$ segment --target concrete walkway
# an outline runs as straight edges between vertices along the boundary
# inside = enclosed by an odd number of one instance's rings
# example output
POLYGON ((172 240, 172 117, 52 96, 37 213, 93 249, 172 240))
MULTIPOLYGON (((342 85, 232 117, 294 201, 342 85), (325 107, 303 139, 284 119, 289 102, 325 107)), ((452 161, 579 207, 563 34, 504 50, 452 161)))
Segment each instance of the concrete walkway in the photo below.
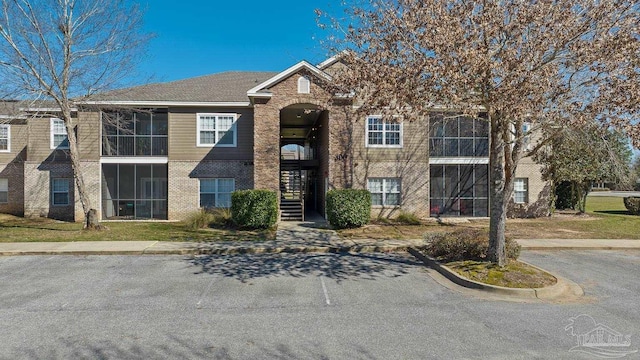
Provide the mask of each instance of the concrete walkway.
MULTIPOLYGON (((48 242, 0 243, 0 255, 112 255, 116 254, 133 255, 157 254, 161 255, 178 254, 183 255, 214 254, 288 253, 307 252, 328 253, 359 252, 388 252, 405 251, 410 248, 421 248, 427 244, 423 239, 395 240, 353 239, 340 238, 335 231, 331 230, 326 222, 322 219, 311 218, 304 222, 283 222, 279 224, 275 240, 268 241, 190 242, 126 241, 48 242)), ((524 250, 619 250, 640 249, 640 240, 618 239, 519 239, 518 242, 524 250)))

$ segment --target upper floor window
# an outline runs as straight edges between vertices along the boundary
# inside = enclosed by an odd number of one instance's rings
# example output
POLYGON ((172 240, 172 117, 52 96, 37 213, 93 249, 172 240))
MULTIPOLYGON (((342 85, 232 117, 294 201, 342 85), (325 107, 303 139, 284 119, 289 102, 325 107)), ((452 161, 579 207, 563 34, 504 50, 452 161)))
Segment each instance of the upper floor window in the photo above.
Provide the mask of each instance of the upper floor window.
POLYGON ((310 92, 310 81, 307 77, 303 76, 300 76, 298 80, 298 93, 305 94, 309 94, 310 92))
POLYGON ((366 147, 389 147, 398 148, 402 147, 402 123, 398 121, 383 119, 382 116, 367 116, 366 133, 366 147))
POLYGON ((158 109, 154 110, 133 112, 134 111, 102 112, 102 119, 103 129, 102 156, 167 156, 168 150, 167 139, 168 141, 168 114, 165 110, 158 109))
POLYGON ((0 124, 0 152, 9 152, 10 150, 10 125, 6 124, 0 124))
POLYGON ((209 147, 213 146, 224 147, 236 147, 237 143, 237 127, 236 125, 237 115, 225 113, 219 114, 202 114, 197 114, 197 146, 202 147, 209 147))
POLYGON ((4 178, 0 178, 0 203, 8 203, 8 179, 4 178))
POLYGON ((430 133, 430 156, 435 157, 487 157, 489 153, 489 125, 487 120, 480 117, 476 118, 448 113, 432 113, 430 117, 429 129, 430 133))
POLYGON ((51 132, 50 141, 50 149, 69 149, 69 142, 66 127, 64 121, 60 119, 54 118, 50 118, 50 134, 51 132))

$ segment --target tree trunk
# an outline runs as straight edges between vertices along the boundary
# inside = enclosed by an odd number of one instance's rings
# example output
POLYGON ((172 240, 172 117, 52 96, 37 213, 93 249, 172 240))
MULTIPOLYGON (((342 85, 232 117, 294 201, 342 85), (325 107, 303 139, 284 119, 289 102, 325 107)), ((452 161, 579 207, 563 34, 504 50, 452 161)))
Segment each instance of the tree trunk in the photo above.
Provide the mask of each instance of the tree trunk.
POLYGON ((91 207, 91 203, 87 193, 80 162, 80 157, 77 145, 77 139, 70 111, 69 112, 63 111, 63 113, 69 144, 69 154, 73 170, 75 185, 77 189, 80 202, 85 216, 84 223, 84 229, 101 229, 97 219, 97 211, 91 207))
POLYGON ((490 202, 490 219, 488 260, 501 266, 506 264, 505 245, 506 215, 507 210, 508 200, 505 195, 508 189, 506 178, 505 165, 505 142, 503 138, 504 126, 501 122, 490 119, 491 129, 490 157, 489 170, 490 202))

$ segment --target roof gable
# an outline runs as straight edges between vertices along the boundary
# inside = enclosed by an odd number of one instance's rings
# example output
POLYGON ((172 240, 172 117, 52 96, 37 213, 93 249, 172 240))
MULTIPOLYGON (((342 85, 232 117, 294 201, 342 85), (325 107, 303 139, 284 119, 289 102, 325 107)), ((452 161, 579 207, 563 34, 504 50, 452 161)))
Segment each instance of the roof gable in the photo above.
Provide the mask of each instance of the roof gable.
POLYGON ((267 89, 288 78, 299 71, 305 69, 317 76, 328 81, 331 81, 331 76, 318 68, 305 61, 302 61, 281 72, 263 82, 247 91, 247 97, 270 97, 271 93, 264 91, 267 89))

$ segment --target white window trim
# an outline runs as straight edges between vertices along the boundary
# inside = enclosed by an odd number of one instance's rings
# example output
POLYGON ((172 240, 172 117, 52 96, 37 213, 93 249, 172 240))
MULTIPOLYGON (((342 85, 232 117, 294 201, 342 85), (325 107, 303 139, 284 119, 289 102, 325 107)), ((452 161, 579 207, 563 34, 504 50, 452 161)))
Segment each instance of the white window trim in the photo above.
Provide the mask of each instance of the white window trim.
POLYGON ((298 93, 301 94, 310 94, 311 83, 309 78, 305 76, 300 76, 298 79, 298 93))
POLYGON ((398 207, 402 206, 402 182, 401 178, 391 177, 371 177, 367 179, 367 189, 373 194, 369 188, 369 180, 376 179, 382 180, 382 189, 383 189, 382 193, 375 192, 377 194, 382 194, 382 205, 376 205, 372 204, 372 207, 376 208, 391 207, 398 207), (398 204, 386 205, 386 201, 387 193, 385 192, 386 186, 386 180, 397 180, 398 184, 398 204))
MULTIPOLYGON (((197 141, 196 146, 199 147, 237 147, 237 126, 238 114, 234 113, 196 113, 196 137, 197 141), (204 116, 216 117, 216 123, 217 121, 217 117, 226 117, 233 116, 233 121, 231 129, 233 130, 233 144, 218 144, 219 139, 218 138, 214 144, 205 144, 201 143, 200 133, 201 133, 200 127, 202 122, 200 118, 204 116)), ((216 139, 218 131, 216 128, 215 135, 216 139)))
POLYGON ((5 204, 9 203, 9 185, 8 178, 0 178, 0 184, 3 183, 2 182, 6 183, 6 188, 3 187, 3 185, 0 185, 0 190, 0 192, 6 192, 7 194, 7 200, 6 202, 0 201, 1 204, 5 204))
POLYGON ((51 205, 56 207, 59 206, 69 206, 70 204, 71 180, 68 178, 52 178, 51 183, 51 202, 50 200, 51 205), (66 180, 67 184, 67 202, 63 204, 64 203, 56 204, 55 202, 55 198, 54 194, 57 193, 64 193, 59 191, 55 193, 53 183, 54 180, 66 180))
POLYGON ((513 200, 515 204, 528 204, 529 192, 529 184, 528 178, 515 178, 514 181, 513 200), (524 190, 520 191, 516 190, 516 189, 515 185, 518 180, 522 180, 524 184, 524 190), (521 192, 525 194, 525 200, 523 201, 517 201, 516 198, 516 194, 517 192, 521 192))
POLYGON ((11 126, 8 124, 0 124, 0 128, 6 128, 7 130, 7 149, 5 150, 0 149, 1 154, 2 153, 6 153, 11 152, 11 126))
MULTIPOLYGON (((204 180, 215 180, 215 191, 212 193, 205 193, 208 194, 215 194, 216 196, 216 200, 218 199, 219 189, 219 180, 232 180, 233 182, 233 191, 236 191, 236 185, 235 178, 199 178, 198 185, 198 207, 200 207, 201 201, 202 190, 201 189, 201 181, 204 180)), ((231 205, 232 204, 229 204, 229 209, 231 205)), ((218 207, 213 206, 217 209, 218 207)))
POLYGON ((370 148, 403 148, 403 121, 397 121, 400 126, 400 143, 397 145, 388 145, 384 144, 386 137, 387 132, 384 125, 386 122, 382 115, 367 115, 365 122, 365 147, 370 148), (383 132, 383 144, 369 144, 369 127, 368 123, 370 118, 378 118, 382 119, 383 125, 382 134, 383 132))
MULTIPOLYGON (((50 118, 50 149, 53 150, 57 149, 64 150, 69 149, 69 146, 64 147, 62 146, 55 146, 54 141, 54 135, 56 135, 56 133, 54 133, 54 122, 58 121, 62 121, 65 131, 65 133, 63 134, 67 135, 67 142, 68 140, 68 134, 66 130, 66 125, 65 125, 63 120, 58 118, 50 118)), ((57 134, 60 135, 62 134, 57 134)))

